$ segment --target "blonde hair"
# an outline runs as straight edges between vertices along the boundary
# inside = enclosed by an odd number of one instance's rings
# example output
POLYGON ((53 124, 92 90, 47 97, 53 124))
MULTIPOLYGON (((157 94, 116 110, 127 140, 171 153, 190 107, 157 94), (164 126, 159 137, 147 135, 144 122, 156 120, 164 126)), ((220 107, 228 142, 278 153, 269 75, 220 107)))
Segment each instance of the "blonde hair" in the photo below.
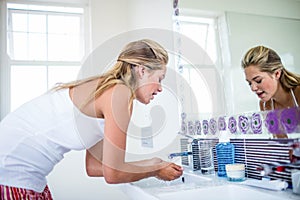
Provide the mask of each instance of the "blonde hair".
POLYGON ((247 68, 248 66, 253 65, 259 68, 261 72, 266 72, 272 74, 276 72, 277 70, 281 70, 282 71, 280 79, 280 82, 284 89, 287 91, 296 87, 300 84, 300 75, 291 72, 285 69, 278 54, 273 50, 264 46, 257 46, 248 50, 246 54, 244 56, 241 63, 243 69, 247 68))
POLYGON ((124 84, 131 90, 130 105, 131 107, 134 97, 135 99, 135 92, 137 85, 137 80, 134 68, 134 66, 141 65, 145 66, 147 70, 151 71, 163 69, 168 62, 168 54, 166 50, 160 45, 156 42, 152 40, 148 39, 141 39, 143 40, 134 41, 127 44, 123 49, 119 55, 117 61, 111 69, 104 73, 104 74, 88 78, 67 83, 60 84, 53 89, 57 90, 65 88, 72 88, 85 83, 95 80, 99 79, 98 83, 95 90, 87 99, 85 105, 93 99, 99 97, 106 90, 112 87, 117 84, 124 84))

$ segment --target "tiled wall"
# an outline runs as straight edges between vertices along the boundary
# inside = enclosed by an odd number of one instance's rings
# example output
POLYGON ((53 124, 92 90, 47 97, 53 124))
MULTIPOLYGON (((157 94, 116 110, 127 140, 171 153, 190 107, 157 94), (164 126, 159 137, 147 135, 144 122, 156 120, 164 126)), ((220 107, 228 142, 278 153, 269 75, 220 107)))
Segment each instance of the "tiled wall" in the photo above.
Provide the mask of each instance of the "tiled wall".
POLYGON ((244 135, 249 134, 253 135, 270 134, 289 134, 300 133, 300 108, 293 107, 291 108, 284 109, 256 112, 252 112, 228 116, 217 116, 205 119, 201 119, 189 120, 185 113, 183 118, 182 116, 181 133, 189 135, 204 136, 208 135, 215 136, 221 131, 226 131, 233 135, 242 134, 244 135))
MULTIPOLYGON (((290 161, 290 154, 293 148, 292 144, 299 142, 299 139, 231 139, 230 142, 235 145, 235 163, 244 163, 246 168, 246 177, 257 179, 261 179, 262 177, 257 169, 259 167, 264 164, 271 164, 275 162, 282 164, 288 164, 283 171, 275 171, 269 174, 269 178, 274 179, 278 179, 286 181, 291 184, 291 169, 300 169, 300 165, 292 165, 290 161)), ((190 163, 187 157, 182 157, 182 164, 191 166, 195 170, 199 170, 199 166, 197 162, 197 151, 200 149, 195 144, 192 149, 194 159, 191 161, 194 163, 190 163)), ((212 141, 213 145, 214 163, 215 171, 219 170, 218 169, 215 146, 218 142, 218 139, 209 139, 212 141)), ((183 138, 181 141, 181 151, 188 151, 188 139, 183 138)))

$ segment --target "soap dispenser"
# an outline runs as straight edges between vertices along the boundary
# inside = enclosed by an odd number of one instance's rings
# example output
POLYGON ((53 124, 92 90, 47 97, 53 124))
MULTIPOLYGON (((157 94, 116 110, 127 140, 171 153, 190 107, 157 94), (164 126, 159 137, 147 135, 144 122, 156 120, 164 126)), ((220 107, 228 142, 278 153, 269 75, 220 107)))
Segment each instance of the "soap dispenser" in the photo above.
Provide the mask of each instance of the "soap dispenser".
POLYGON ((218 165, 218 173, 217 173, 219 177, 227 177, 225 165, 226 167, 226 164, 234 164, 235 154, 234 146, 230 141, 228 134, 226 131, 220 131, 219 143, 216 146, 216 153, 218 165))

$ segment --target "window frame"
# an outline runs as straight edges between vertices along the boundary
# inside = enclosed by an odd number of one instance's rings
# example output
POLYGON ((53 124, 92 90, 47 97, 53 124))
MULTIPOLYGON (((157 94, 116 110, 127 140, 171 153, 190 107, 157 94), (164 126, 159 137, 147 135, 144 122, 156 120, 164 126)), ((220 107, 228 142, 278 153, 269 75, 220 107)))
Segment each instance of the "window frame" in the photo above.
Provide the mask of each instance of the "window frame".
MULTIPOLYGON (((210 117, 218 113, 225 113, 225 106, 226 104, 224 91, 220 91, 220 87, 222 84, 222 75, 221 73, 223 65, 223 57, 220 46, 222 45, 220 39, 220 35, 223 34, 219 29, 220 21, 224 15, 224 13, 216 12, 205 12, 190 10, 183 9, 180 14, 180 16, 176 18, 180 25, 182 20, 187 24, 202 24, 201 21, 209 20, 208 21, 212 20, 213 30, 214 28, 215 49, 216 59, 211 61, 214 63, 210 65, 206 63, 207 64, 192 63, 192 65, 188 63, 187 64, 183 63, 182 66, 187 70, 186 74, 194 73, 191 71, 196 71, 201 74, 203 78, 203 82, 207 85, 207 90, 209 91, 211 104, 212 105, 211 112, 203 112, 199 110, 191 114, 198 114, 202 116, 210 117), (206 77, 208 71, 212 74, 214 78, 210 77, 206 77), (198 22, 197 18, 202 20, 199 21, 198 22), (219 93, 216 92, 218 88, 219 93)), ((191 85, 191 81, 187 79, 186 81, 191 85)), ((173 23, 176 23, 175 19, 173 23)), ((194 104, 194 102, 188 102, 194 104)), ((178 29, 181 30, 180 26, 178 29)), ((176 28, 173 29, 176 31, 176 28)))
MULTIPOLYGON (((11 111, 11 75, 10 71, 12 66, 36 66, 40 65, 45 66, 48 68, 52 66, 81 66, 82 61, 90 50, 90 46, 89 23, 84 23, 89 21, 89 6, 86 0, 82 0, 81 4, 78 1, 74 3, 66 3, 50 2, 40 2, 22 1, 4 0, 0 3, 1 5, 1 11, 0 20, 3 24, 0 33, 0 45, 1 49, 0 54, 0 84, 1 82, 0 91, 0 121, 11 111), (46 6, 69 7, 79 8, 83 9, 83 13, 81 13, 80 21, 81 25, 80 30, 81 39, 80 39, 83 43, 79 44, 83 47, 82 52, 82 59, 78 61, 59 61, 39 60, 19 60, 11 59, 8 53, 8 36, 9 26, 8 22, 9 16, 13 13, 8 10, 8 3, 16 4, 33 5, 46 6)), ((50 11, 42 11, 40 12, 44 14, 50 11)), ((47 80, 44 80, 48 83, 48 73, 47 76, 47 80)), ((73 13, 65 13, 71 15, 73 13)), ((38 13, 39 11, 33 11, 38 13)), ((46 88, 49 88, 48 84, 46 88)))

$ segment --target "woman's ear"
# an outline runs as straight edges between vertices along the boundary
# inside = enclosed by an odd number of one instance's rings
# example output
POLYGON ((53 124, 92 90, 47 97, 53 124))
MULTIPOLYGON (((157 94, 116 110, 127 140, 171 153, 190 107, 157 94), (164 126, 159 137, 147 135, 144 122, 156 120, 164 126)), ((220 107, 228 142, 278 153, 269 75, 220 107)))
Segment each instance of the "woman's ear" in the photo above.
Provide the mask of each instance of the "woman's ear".
POLYGON ((138 70, 138 74, 141 79, 144 75, 145 73, 145 67, 142 65, 138 65, 137 68, 138 70))
POLYGON ((280 79, 282 71, 280 68, 279 70, 275 71, 275 77, 277 80, 280 79))

